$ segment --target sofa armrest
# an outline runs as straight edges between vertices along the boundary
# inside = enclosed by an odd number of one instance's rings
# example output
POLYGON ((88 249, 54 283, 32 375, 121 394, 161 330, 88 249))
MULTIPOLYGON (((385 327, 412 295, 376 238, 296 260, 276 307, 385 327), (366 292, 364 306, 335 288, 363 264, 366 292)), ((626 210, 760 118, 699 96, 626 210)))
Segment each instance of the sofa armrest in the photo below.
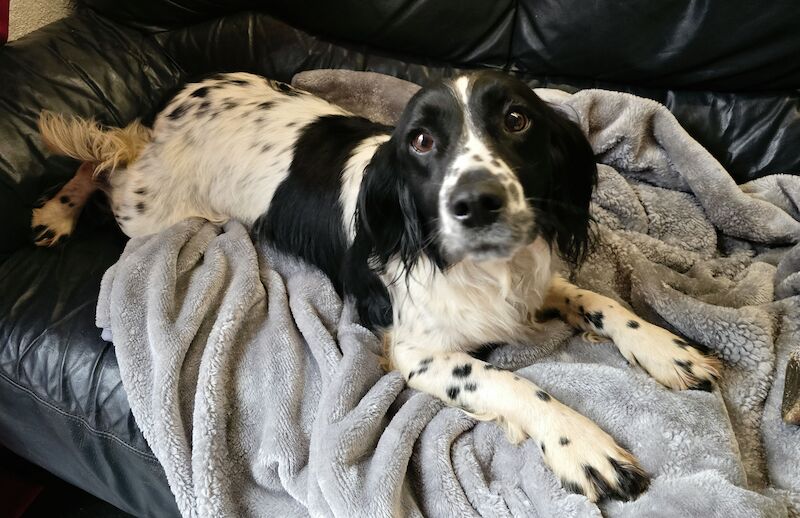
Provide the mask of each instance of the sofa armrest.
POLYGON ((94 117, 104 123, 121 125, 152 111, 162 99, 165 91, 172 89, 182 80, 180 70, 148 35, 113 23, 89 10, 81 9, 72 15, 0 48, 0 175, 0 254, 7 255, 29 242, 30 210, 45 190, 65 181, 74 173, 76 164, 69 160, 51 157, 43 148, 36 126, 39 113, 44 109, 87 117, 94 117))

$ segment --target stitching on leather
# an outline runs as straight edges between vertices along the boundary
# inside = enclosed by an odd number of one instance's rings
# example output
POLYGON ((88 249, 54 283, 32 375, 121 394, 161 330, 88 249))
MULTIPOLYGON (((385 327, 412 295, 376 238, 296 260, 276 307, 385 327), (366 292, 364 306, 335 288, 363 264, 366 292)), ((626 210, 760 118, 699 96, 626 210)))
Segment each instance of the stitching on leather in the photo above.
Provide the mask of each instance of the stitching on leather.
POLYGON ((503 69, 505 72, 509 72, 511 68, 512 57, 513 51, 513 47, 514 37, 516 33, 516 28, 519 15, 519 0, 515 0, 514 4, 511 27, 506 57, 506 61, 503 69))
POLYGON ((20 390, 40 403, 46 408, 72 420, 77 422, 93 434, 99 437, 112 440, 122 446, 141 457, 145 459, 160 465, 159 461, 153 454, 142 451, 126 442, 112 433, 100 430, 93 427, 84 419, 61 409, 41 397, 28 388, 18 383, 11 379, 4 373, 0 372, 0 379, 5 381, 14 387, 20 390))

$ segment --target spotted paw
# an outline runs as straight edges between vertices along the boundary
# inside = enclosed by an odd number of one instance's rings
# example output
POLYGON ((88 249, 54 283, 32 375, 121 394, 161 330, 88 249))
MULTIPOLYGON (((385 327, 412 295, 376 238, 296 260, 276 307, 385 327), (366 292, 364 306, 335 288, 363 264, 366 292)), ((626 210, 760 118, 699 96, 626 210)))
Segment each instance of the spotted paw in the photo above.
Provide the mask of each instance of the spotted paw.
POLYGON ((639 342, 636 347, 627 347, 620 345, 619 349, 629 362, 640 367, 662 384, 675 390, 683 390, 687 389, 711 391, 715 382, 719 379, 721 364, 715 357, 704 354, 696 348, 664 329, 647 324, 639 335, 639 342))
POLYGON ((77 220, 78 214, 74 206, 70 207, 69 203, 63 203, 59 198, 54 198, 44 203, 41 207, 33 209, 31 226, 32 230, 34 243, 38 246, 48 247, 55 246, 68 237, 74 230, 77 220))
POLYGON ((635 499, 649 487, 649 477, 631 454, 618 445, 613 439, 595 424, 583 416, 576 415, 571 421, 578 419, 583 422, 569 424, 557 434, 549 434, 541 445, 544 458, 559 479, 566 490, 584 495, 592 501, 596 501, 608 498, 628 501, 635 499))

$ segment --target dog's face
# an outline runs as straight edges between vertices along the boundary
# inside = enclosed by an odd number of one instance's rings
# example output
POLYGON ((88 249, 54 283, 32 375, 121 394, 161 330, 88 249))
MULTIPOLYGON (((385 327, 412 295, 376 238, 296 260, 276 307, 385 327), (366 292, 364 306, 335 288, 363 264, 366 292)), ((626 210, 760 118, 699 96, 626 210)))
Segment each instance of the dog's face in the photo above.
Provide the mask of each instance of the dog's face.
POLYGON ((361 190, 358 215, 361 237, 355 244, 372 264, 383 264, 397 256, 409 267, 421 255, 427 255, 441 267, 463 260, 478 261, 507 258, 539 237, 546 239, 568 262, 578 262, 588 242, 590 200, 597 173, 592 149, 578 126, 542 100, 524 83, 499 72, 479 72, 422 89, 408 104, 389 141, 380 147, 370 164, 361 190))
POLYGON ((518 249, 529 244, 539 235, 557 243, 562 254, 570 260, 582 251, 588 230, 588 205, 596 175, 596 168, 591 149, 577 126, 536 96, 527 85, 502 73, 482 72, 423 89, 410 101, 389 141, 376 159, 382 168, 397 176, 397 187, 408 191, 397 193, 407 228, 411 218, 420 228, 419 245, 448 265, 464 259, 477 260, 509 258, 518 249))

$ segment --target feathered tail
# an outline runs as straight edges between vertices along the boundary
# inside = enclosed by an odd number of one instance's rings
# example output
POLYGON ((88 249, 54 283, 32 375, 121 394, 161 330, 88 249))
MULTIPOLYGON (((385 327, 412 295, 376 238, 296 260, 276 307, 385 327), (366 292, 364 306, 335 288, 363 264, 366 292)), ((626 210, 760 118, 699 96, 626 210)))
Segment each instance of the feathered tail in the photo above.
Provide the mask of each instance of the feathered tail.
POLYGON ((124 167, 136 160, 146 144, 152 140, 152 131, 137 120, 123 128, 104 127, 91 119, 87 120, 75 117, 69 117, 45 111, 40 115, 39 127, 44 143, 52 152, 94 164, 94 175, 113 172, 117 168, 124 167))

